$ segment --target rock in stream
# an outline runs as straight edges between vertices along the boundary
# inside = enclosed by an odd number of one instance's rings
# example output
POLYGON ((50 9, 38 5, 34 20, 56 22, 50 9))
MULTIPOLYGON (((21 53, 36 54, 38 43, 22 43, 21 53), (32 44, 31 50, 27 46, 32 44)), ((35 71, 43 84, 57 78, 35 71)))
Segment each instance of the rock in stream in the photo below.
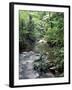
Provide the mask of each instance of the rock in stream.
POLYGON ((54 75, 50 72, 47 73, 40 76, 39 77, 39 73, 33 69, 33 62, 39 59, 41 55, 39 54, 41 53, 32 52, 34 51, 31 51, 27 52, 22 52, 19 56, 19 79, 32 79, 39 78, 43 78, 47 77, 45 78, 54 77, 54 75))

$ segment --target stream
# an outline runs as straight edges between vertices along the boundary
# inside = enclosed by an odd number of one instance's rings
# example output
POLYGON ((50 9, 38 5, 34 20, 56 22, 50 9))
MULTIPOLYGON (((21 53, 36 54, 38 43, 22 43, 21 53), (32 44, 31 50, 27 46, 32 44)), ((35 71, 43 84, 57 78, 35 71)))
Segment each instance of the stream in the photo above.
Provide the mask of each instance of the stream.
MULTIPOLYGON (((33 69, 33 62, 39 59, 40 58, 40 54, 38 53, 32 52, 34 51, 30 51, 28 52, 22 52, 19 56, 19 79, 34 79, 39 77, 39 73, 33 69)), ((47 74, 43 76, 44 78, 44 76, 47 77, 54 77, 54 75, 52 73, 48 72, 49 73, 45 73, 47 74)))

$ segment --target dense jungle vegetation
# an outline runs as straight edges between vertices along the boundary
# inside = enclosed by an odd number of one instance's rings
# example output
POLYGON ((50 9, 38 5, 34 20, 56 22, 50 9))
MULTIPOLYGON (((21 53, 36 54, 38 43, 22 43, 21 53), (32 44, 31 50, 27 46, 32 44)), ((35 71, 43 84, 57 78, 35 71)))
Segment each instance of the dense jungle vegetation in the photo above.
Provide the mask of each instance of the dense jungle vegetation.
POLYGON ((41 75, 43 73, 47 73, 48 71, 52 72, 55 76, 56 77, 60 77, 64 76, 64 13, 62 12, 56 12, 40 11, 24 11, 20 10, 19 13, 19 51, 20 53, 25 52, 34 51, 32 52, 40 53, 40 58, 37 60, 33 62, 34 71, 35 70, 41 75))

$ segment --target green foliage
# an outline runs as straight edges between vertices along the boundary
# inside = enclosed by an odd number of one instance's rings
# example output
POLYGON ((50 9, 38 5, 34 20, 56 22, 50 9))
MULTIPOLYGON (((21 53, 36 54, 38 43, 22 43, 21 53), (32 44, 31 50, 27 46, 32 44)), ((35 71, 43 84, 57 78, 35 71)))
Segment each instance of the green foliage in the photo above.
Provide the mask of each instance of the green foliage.
POLYGON ((33 64, 34 64, 34 70, 35 70, 40 73, 44 72, 45 74, 48 70, 48 66, 49 67, 48 61, 44 59, 45 57, 44 58, 42 54, 40 58, 41 59, 36 60, 33 64))
POLYGON ((48 53, 47 55, 48 59, 44 60, 41 57, 39 61, 34 62, 34 69, 37 69, 35 70, 40 71, 42 69, 44 71, 45 71, 50 68, 52 67, 56 67, 55 71, 56 69, 60 74, 64 72, 64 13, 62 12, 55 12, 39 11, 19 11, 19 50, 22 51, 33 50, 37 49, 38 52, 42 55, 48 53), (47 42, 46 43, 42 42, 43 43, 37 43, 41 40, 43 39, 47 42), (50 61, 50 63, 47 62, 50 61))
POLYGON ((35 43, 34 29, 34 24, 31 14, 27 11, 20 11, 19 14, 19 49, 20 51, 27 50, 31 50, 33 47, 34 41, 35 43))

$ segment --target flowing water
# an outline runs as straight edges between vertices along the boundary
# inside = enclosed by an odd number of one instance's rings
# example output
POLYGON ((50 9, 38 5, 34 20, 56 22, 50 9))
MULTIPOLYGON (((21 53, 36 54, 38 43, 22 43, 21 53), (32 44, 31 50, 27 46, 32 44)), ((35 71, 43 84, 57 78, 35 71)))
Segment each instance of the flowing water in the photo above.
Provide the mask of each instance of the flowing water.
POLYGON ((35 53, 32 51, 28 52, 24 52, 21 54, 20 54, 19 58, 20 56, 19 61, 19 79, 28 79, 31 78, 29 79, 36 78, 40 75, 33 69, 33 62, 38 59, 40 58, 40 54, 39 53, 35 53))
POLYGON ((39 78, 48 77, 46 78, 50 77, 54 77, 54 75, 50 72, 47 73, 41 76, 39 76, 39 73, 33 69, 33 62, 39 59, 41 55, 38 53, 32 52, 34 51, 30 51, 28 52, 22 52, 19 56, 19 79, 33 79, 37 78, 41 77, 39 78))

